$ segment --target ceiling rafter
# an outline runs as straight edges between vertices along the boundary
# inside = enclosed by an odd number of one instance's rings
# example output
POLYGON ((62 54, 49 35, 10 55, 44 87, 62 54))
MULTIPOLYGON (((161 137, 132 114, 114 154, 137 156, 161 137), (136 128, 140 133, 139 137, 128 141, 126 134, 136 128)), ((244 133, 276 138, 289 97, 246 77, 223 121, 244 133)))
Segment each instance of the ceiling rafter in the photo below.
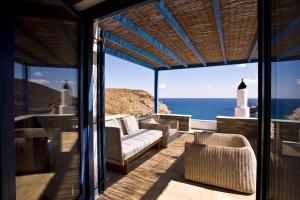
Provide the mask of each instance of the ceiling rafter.
POLYGON ((223 27, 222 23, 221 14, 219 3, 219 1, 217 0, 212 0, 212 2, 215 18, 216 24, 219 40, 220 45, 223 59, 225 64, 227 64, 227 61, 225 47, 224 40, 223 27))
POLYGON ((252 46, 250 50, 248 58, 248 62, 252 62, 250 61, 254 58, 253 57, 258 45, 258 40, 257 36, 256 36, 252 44, 252 46))
POLYGON ((104 46, 104 52, 110 55, 123 59, 136 64, 139 65, 140 65, 153 70, 155 69, 155 66, 154 66, 150 64, 139 60, 133 57, 127 55, 116 50, 110 48, 106 46, 104 46))
POLYGON ((155 5, 157 9, 164 17, 164 18, 169 24, 173 29, 180 37, 183 41, 191 50, 194 54, 205 67, 206 63, 206 62, 204 58, 201 54, 193 44, 189 38, 181 27, 173 16, 172 14, 164 4, 162 0, 159 0, 155 2, 155 5))
POLYGON ((135 46, 130 43, 127 42, 115 36, 114 35, 103 30, 100 30, 103 32, 103 36, 104 38, 113 42, 128 49, 137 53, 161 65, 162 66, 170 69, 171 67, 171 66, 167 64, 158 58, 150 54, 135 46))
POLYGON ((46 46, 44 44, 42 41, 35 37, 33 35, 27 28, 20 23, 17 23, 16 21, 16 28, 14 28, 28 39, 30 40, 30 42, 37 46, 37 47, 43 51, 44 51, 45 54, 50 56, 54 59, 61 65, 66 65, 66 63, 51 50, 46 46))
POLYGON ((180 58, 162 44, 156 40, 155 39, 140 28, 137 26, 132 22, 122 15, 117 15, 113 17, 115 18, 114 19, 120 23, 125 26, 136 34, 140 37, 148 41, 149 42, 158 49, 166 54, 172 58, 178 63, 186 67, 187 67, 187 63, 180 58))

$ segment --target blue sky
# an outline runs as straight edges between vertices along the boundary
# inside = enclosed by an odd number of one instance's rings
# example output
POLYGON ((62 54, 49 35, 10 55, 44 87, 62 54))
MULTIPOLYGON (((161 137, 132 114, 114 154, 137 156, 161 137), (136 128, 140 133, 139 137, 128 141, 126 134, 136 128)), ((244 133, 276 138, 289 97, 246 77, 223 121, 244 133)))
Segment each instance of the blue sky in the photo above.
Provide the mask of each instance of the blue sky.
MULTIPOLYGON (((177 70, 163 71, 159 72, 159 98, 235 98, 236 94, 236 88, 243 77, 248 87, 248 93, 250 98, 257 98, 257 63, 233 65, 177 70)), ((106 55, 106 88, 122 88, 139 89, 144 90, 153 95, 154 76, 154 72, 151 70, 120 59, 106 55)), ((273 63, 272 68, 272 98, 300 98, 300 61, 289 61, 287 62, 273 63)), ((77 69, 58 68, 30 67, 30 81, 44 85, 57 90, 61 89, 64 80, 68 80, 73 90, 74 95, 77 96, 77 69)), ((15 77, 21 78, 22 70, 20 65, 15 64, 15 77)))
MULTIPOLYGON (((258 68, 257 63, 252 63, 250 64, 246 64, 219 66, 213 67, 173 70, 171 71, 161 71, 159 74, 159 94, 160 98, 236 98, 236 88, 243 77, 248 87, 248 94, 249 98, 257 98, 258 88, 258 76, 257 72, 258 68)), ((113 88, 121 88, 142 89, 147 91, 153 95, 154 72, 148 69, 120 59, 107 55, 106 56, 106 87, 113 88)), ((273 63, 272 66, 272 98, 300 98, 300 61, 285 61, 287 62, 273 63)))
MULTIPOLYGON (((223 66, 202 68, 186 69, 167 71, 163 71, 159 72, 159 87, 160 85, 159 94, 160 98, 176 98, 180 97, 185 98, 233 98, 236 94, 236 89, 242 78, 245 78, 248 83, 249 97, 257 98, 257 64, 246 64, 248 65, 223 66)), ((153 95, 154 72, 151 70, 117 58, 107 55, 106 56, 106 87, 111 88, 121 88, 142 89, 147 91, 153 95)))
MULTIPOLYGON (((72 88, 74 97, 75 96, 77 96, 77 69, 65 68, 58 68, 38 67, 30 67, 29 74, 29 81, 44 85, 57 90, 61 90, 64 80, 68 80, 68 81, 72 88)), ((22 69, 21 65, 17 64, 15 64, 15 77, 17 78, 21 78, 22 76, 22 69)))

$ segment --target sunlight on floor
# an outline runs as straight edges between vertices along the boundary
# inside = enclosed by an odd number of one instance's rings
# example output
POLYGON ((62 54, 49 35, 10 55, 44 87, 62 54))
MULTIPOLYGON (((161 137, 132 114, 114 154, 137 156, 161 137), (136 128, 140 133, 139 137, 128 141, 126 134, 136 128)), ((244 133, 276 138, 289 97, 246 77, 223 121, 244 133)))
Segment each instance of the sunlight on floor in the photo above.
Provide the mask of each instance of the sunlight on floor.
POLYGON ((228 199, 233 200, 250 200, 255 199, 255 195, 247 195, 216 187, 206 185, 185 180, 184 177, 184 160, 183 155, 185 142, 192 141, 194 136, 191 134, 183 134, 180 138, 176 139, 169 147, 161 150, 152 149, 142 157, 135 161, 130 168, 130 172, 128 175, 124 175, 108 170, 107 175, 108 182, 106 191, 97 199, 100 200, 119 200, 123 199, 130 200, 136 200, 140 199, 145 200, 172 200, 176 199, 180 200, 201 199, 224 200, 228 199))

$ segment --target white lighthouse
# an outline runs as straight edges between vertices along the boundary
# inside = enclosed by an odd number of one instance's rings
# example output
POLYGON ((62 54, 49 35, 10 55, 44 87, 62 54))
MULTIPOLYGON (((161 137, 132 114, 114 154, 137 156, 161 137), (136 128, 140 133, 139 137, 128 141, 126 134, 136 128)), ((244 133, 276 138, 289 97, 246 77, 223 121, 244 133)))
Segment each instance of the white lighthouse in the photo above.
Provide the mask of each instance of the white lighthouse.
POLYGON ((61 105, 59 107, 59 114, 74 114, 75 112, 75 107, 73 105, 73 96, 71 87, 68 82, 67 80, 66 80, 63 85, 63 87, 61 93, 61 105))
POLYGON ((248 94, 247 87, 243 80, 242 78, 242 80, 239 86, 238 85, 237 96, 237 104, 235 108, 235 117, 244 117, 246 118, 250 116, 250 108, 248 106, 248 94))

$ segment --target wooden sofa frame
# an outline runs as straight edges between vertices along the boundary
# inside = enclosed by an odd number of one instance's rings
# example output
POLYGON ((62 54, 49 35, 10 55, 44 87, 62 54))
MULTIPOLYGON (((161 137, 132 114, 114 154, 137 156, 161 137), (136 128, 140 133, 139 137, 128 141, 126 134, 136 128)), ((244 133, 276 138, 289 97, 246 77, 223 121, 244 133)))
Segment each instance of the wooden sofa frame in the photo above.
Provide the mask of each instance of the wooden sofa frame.
POLYGON ((111 169, 115 171, 117 171, 124 174, 128 174, 129 172, 129 164, 131 163, 142 156, 143 155, 150 149, 153 148, 160 149, 161 144, 162 140, 162 138, 159 139, 148 146, 141 151, 129 158, 130 159, 124 160, 124 166, 120 165, 107 161, 106 165, 107 167, 107 169, 111 169))

